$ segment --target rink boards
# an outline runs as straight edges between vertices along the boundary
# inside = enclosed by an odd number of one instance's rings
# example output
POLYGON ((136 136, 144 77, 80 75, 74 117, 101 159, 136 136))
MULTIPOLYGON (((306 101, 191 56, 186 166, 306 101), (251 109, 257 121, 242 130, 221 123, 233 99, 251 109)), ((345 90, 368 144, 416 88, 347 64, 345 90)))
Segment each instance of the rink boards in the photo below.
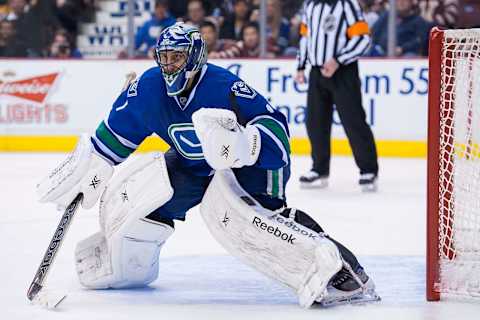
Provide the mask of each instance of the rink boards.
MULTIPOLYGON (((150 60, 10 60, 0 60, 0 147, 0 151, 66 151, 72 149, 80 132, 93 132, 98 124, 107 114, 113 102, 121 91, 127 74, 133 71, 140 74, 145 70, 156 65, 150 60)), ((423 157, 426 153, 428 62, 422 59, 398 59, 388 60, 364 59, 360 62, 360 77, 362 82, 363 102, 368 122, 375 135, 380 156, 423 157)), ((215 60, 211 62, 227 68, 242 78, 270 101, 272 106, 284 113, 290 125, 292 153, 297 154, 309 154, 310 148, 305 129, 306 99, 307 86, 297 84, 293 80, 296 70, 295 61, 291 59, 249 60, 215 60)), ((332 135, 333 140, 332 147, 334 154, 352 154, 337 114, 335 114, 332 135)), ((153 136, 143 143, 140 150, 145 151, 166 148, 165 142, 153 136)))

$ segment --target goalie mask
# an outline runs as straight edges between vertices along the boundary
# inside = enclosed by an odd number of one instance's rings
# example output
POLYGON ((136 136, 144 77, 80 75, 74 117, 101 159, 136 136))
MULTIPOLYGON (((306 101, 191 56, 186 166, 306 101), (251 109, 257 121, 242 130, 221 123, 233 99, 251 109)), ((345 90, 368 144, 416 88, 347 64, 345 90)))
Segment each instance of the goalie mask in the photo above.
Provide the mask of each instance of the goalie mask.
POLYGON ((196 27, 183 23, 178 23, 167 28, 161 33, 155 49, 155 59, 161 70, 166 83, 167 93, 170 96, 174 96, 183 92, 186 88, 188 82, 203 66, 206 62, 207 58, 206 44, 199 31, 196 27))

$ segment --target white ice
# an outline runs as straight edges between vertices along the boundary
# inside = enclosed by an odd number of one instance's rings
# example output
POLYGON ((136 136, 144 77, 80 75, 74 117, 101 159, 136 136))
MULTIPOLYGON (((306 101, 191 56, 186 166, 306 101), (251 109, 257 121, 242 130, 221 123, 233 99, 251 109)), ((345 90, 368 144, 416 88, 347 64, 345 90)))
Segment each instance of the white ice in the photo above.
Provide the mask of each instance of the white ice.
POLYGON ((25 294, 61 215, 52 205, 36 203, 34 189, 37 182, 66 155, 59 154, 0 153, 0 320, 25 319, 111 319, 115 320, 126 319, 315 319, 418 319, 427 320, 456 319, 479 319, 480 304, 453 302, 426 303, 425 298, 425 248, 426 160, 396 159, 380 159, 379 192, 372 194, 360 193, 357 183, 358 174, 352 158, 336 157, 332 159, 332 171, 329 188, 325 190, 301 190, 297 182, 299 176, 310 164, 308 157, 294 157, 293 172, 287 191, 290 206, 298 207, 314 216, 329 233, 356 252, 367 271, 375 281, 382 301, 374 304, 305 310, 299 307, 295 297, 290 290, 266 278, 227 254, 224 250, 210 235, 203 223, 196 208, 187 213, 187 222, 177 222, 175 232, 161 251, 160 276, 150 287, 139 290, 121 290, 89 291, 81 288, 74 273, 73 250, 77 241, 96 231, 98 227, 96 210, 79 210, 49 277, 47 289, 57 292, 68 292, 68 297, 55 312, 28 304, 25 294))

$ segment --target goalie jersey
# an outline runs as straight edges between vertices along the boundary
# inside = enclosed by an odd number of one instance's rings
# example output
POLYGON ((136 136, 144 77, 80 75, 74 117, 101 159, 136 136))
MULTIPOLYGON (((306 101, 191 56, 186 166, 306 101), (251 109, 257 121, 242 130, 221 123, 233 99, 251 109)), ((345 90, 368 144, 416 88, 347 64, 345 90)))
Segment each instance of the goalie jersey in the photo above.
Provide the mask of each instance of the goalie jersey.
POLYGON ((108 161, 114 165, 121 163, 133 152, 146 137, 155 134, 162 138, 178 155, 183 168, 198 176, 207 176, 213 173, 203 156, 200 142, 195 133, 191 118, 192 114, 200 108, 221 108, 233 110, 237 116, 237 120, 243 125, 250 124, 257 126, 261 135, 261 150, 258 160, 253 166, 233 169, 240 183, 249 185, 250 190, 266 188, 266 194, 283 199, 283 188, 290 174, 290 162, 289 131, 284 115, 272 107, 265 98, 228 70, 212 64, 206 64, 202 69, 195 84, 188 97, 178 96, 171 97, 167 95, 165 84, 160 68, 154 67, 148 70, 125 89, 116 100, 108 116, 98 127, 91 140, 96 151, 108 161), (258 183, 258 187, 251 185, 258 183))

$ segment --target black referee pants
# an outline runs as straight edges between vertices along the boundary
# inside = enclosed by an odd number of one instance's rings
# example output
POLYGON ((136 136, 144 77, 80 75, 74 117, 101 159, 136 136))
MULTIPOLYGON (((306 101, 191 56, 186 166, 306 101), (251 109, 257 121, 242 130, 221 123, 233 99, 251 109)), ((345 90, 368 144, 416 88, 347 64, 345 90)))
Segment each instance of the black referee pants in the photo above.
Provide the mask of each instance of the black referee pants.
POLYGON ((355 161, 361 173, 378 173, 377 153, 373 135, 369 126, 366 122, 366 115, 362 105, 361 85, 358 70, 358 63, 355 62, 345 66, 340 66, 331 78, 327 78, 322 75, 319 67, 312 67, 309 77, 309 83, 307 99, 306 129, 311 143, 313 164, 312 169, 322 175, 329 175, 331 150, 331 129, 333 117, 333 105, 335 105, 352 150, 355 161))

